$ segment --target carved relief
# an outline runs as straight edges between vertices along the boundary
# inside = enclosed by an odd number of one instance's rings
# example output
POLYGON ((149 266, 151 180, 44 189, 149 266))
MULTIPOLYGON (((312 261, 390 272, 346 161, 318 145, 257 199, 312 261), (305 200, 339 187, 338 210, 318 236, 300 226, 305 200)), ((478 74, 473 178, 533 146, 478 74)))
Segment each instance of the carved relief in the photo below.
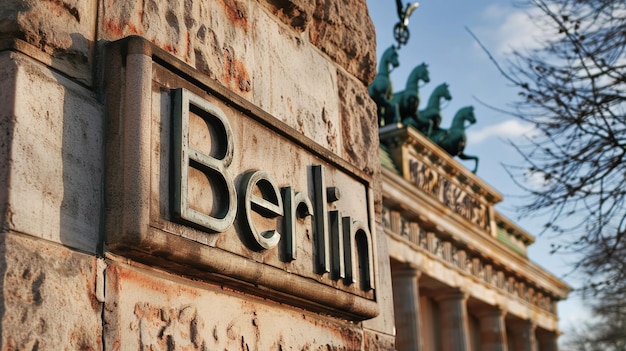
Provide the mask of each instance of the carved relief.
POLYGON ((459 186, 420 161, 415 159, 409 159, 409 172, 410 180, 414 185, 428 194, 433 196, 449 208, 480 228, 486 231, 490 231, 490 222, 488 206, 480 200, 473 197, 459 186))
POLYGON ((205 341, 198 331, 199 323, 196 308, 191 306, 183 306, 179 308, 169 308, 152 306, 150 303, 136 303, 134 313, 138 320, 139 336, 139 350, 175 350, 194 351, 198 350, 203 351, 208 350, 205 341))
POLYGON ((386 228, 391 228, 391 212, 388 208, 384 207, 382 213, 382 219, 383 227, 386 228))
POLYGON ((419 236, 419 241, 417 242, 419 246, 423 249, 428 249, 428 232, 421 228, 420 227, 419 236))

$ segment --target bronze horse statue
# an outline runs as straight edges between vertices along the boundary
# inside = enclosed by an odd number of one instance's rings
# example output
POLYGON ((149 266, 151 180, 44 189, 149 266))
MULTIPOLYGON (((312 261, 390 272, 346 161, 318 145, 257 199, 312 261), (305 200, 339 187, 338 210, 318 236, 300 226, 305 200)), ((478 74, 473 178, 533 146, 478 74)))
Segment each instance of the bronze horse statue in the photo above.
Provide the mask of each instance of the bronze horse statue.
POLYGON ((458 110, 454 117, 451 125, 449 129, 439 129, 429 138, 436 143, 449 154, 452 156, 457 156, 463 160, 475 160, 475 166, 472 172, 476 173, 478 166, 479 159, 477 156, 467 155, 463 152, 466 144, 465 125, 466 121, 472 124, 476 123, 473 106, 467 106, 458 110))
POLYGON ((407 80, 405 90, 395 93, 394 94, 391 103, 397 105, 399 114, 403 122, 408 118, 417 119, 418 107, 420 102, 419 87, 419 82, 420 80, 427 84, 430 81, 428 67, 424 62, 414 68, 411 72, 407 80))
POLYGON ((439 129, 439 126, 441 122, 441 99, 450 100, 452 99, 448 87, 449 87, 447 83, 442 83, 433 90, 429 98, 426 108, 418 111, 416 115, 403 119, 403 124, 412 126, 419 130, 428 137, 439 129))
POLYGON ((397 49, 393 45, 384 52, 380 60, 378 72, 373 81, 368 88, 368 93, 377 105, 377 111, 379 123, 379 126, 395 123, 400 121, 396 105, 392 104, 393 88, 390 73, 391 72, 390 65, 394 68, 399 66, 399 63, 397 49))

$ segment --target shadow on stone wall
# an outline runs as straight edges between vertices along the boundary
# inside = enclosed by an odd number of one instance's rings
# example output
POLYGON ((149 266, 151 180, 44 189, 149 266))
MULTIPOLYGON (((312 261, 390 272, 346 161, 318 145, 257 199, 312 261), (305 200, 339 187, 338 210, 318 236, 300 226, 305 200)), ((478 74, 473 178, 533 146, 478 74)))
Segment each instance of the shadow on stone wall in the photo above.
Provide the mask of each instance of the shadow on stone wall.
MULTIPOLYGON (((10 187, 10 180, 9 175, 11 155, 11 147, 14 133, 15 121, 13 104, 15 100, 15 90, 9 88, 15 85, 15 73, 11 68, 4 72, 0 67, 0 344, 2 343, 3 337, 3 324, 5 313, 5 276, 7 268, 6 255, 6 236, 11 225, 12 217, 12 212, 8 203, 10 187)), ((0 57, 5 55, 9 51, 4 51, 0 50, 0 57)))
MULTIPOLYGON (((59 214, 59 233, 61 243, 68 247, 81 250, 91 255, 102 254, 104 201, 103 192, 104 155, 103 142, 104 112, 95 94, 94 79, 84 83, 80 78, 85 73, 63 72, 53 73, 64 92, 62 113, 61 150, 63 191, 59 214)), ((69 49, 53 54, 53 68, 57 60, 64 65, 73 61, 78 68, 86 66, 92 67, 89 75, 94 76, 96 71, 94 62, 90 58, 95 56, 95 48, 93 43, 81 34, 71 33, 72 45, 69 49), (93 53, 86 54, 81 50, 88 45, 93 53)))
MULTIPOLYGON (((3 228, 0 232, 0 347, 3 340, 3 324, 5 313, 5 293, 4 295, 5 287, 4 279, 6 272, 7 265, 6 262, 6 236, 7 232, 3 228)), ((6 203, 1 197, 0 199, 0 206, 6 203)), ((4 223, 4 218, 2 218, 4 223)))

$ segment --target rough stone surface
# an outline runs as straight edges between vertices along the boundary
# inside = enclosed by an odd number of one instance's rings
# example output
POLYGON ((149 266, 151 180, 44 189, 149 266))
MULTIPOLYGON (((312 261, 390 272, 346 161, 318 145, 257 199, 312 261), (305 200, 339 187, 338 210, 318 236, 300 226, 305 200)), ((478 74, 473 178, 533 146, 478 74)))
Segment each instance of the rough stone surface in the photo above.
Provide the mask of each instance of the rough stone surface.
POLYGON ((91 69, 93 61, 93 47, 95 35, 96 21, 96 1, 68 0, 3 0, 0 4, 0 37, 4 36, 22 39, 53 56, 54 60, 63 61, 76 68, 70 72, 65 72, 76 78, 88 83, 91 79, 91 69))
POLYGON ((135 34, 142 36, 196 68, 202 73, 218 81, 232 91, 265 110, 323 146, 339 153, 339 121, 336 66, 302 37, 280 23, 257 4, 238 0, 207 2, 198 1, 140 2, 125 0, 106 0, 103 5, 101 30, 103 39, 112 40, 135 34))
POLYGON ((284 23, 290 26, 295 30, 301 32, 305 30, 310 21, 315 10, 315 0, 297 0, 293 1, 285 0, 259 0, 259 3, 267 9, 284 23))
POLYGON ((367 86, 372 81, 375 75, 376 63, 376 40, 374 27, 367 8, 366 1, 362 0, 345 0, 341 1, 329 0, 316 0, 316 6, 309 32, 311 42, 319 48, 350 73, 358 78, 367 86))
POLYGON ((0 59, 3 63, 0 67, 0 75, 13 75, 14 81, 3 86, 3 90, 15 91, 14 101, 3 100, 2 105, 13 106, 13 113, 2 117, 3 124, 8 123, 10 134, 0 137, 0 144, 5 145, 2 149, 11 151, 2 160, 8 165, 7 186, 1 189, 0 193, 4 193, 7 217, 4 226, 8 229, 47 239, 90 252, 96 252, 100 222, 102 167, 102 111, 91 92, 34 61, 17 53, 6 53, 0 59))
POLYGON ((364 170, 372 176, 379 167, 378 154, 378 133, 376 107, 374 103, 369 97, 366 87, 361 84, 347 75, 340 72, 338 74, 338 81, 340 105, 341 125, 343 148, 343 158, 347 160, 358 168, 364 170))
POLYGON ((321 145, 341 155, 341 133, 336 66, 332 65, 319 51, 304 42, 299 36, 295 36, 277 25, 274 19, 266 15, 264 11, 258 11, 255 21, 258 28, 266 28, 266 33, 257 36, 255 48, 255 66, 253 76, 254 103, 321 145), (275 27, 275 31, 268 30, 275 27))
POLYGON ((95 257, 77 253, 66 248, 16 234, 0 233, 0 293, 2 298, 0 307, 2 350, 102 350, 101 304, 95 299, 95 257))
MULTIPOLYGON (((0 167, 0 184, 4 184, 8 186, 0 187, 0 232, 8 230, 8 223, 10 216, 7 211, 9 178, 11 143, 14 125, 14 111, 15 91, 12 89, 0 89, 0 165, 5 165, 0 167)), ((0 82, 4 82, 6 86, 14 86, 16 66, 10 62, 8 54, 0 54, 0 82)))
POLYGON ((110 261, 106 273, 107 290, 105 306, 106 338, 106 350, 165 350, 363 350, 363 332, 355 325, 328 318, 323 318, 295 309, 263 302, 251 297, 234 293, 222 288, 193 282, 130 267, 110 261))
POLYGON ((394 345, 395 341, 395 337, 393 335, 385 334, 378 333, 370 331, 366 331, 364 335, 365 335, 364 344, 364 350, 373 351, 388 351, 396 349, 394 345))
POLYGON ((364 327, 380 333, 381 337, 385 335, 390 336, 395 336, 394 305, 393 297, 391 271, 389 257, 389 252, 387 248, 387 238, 382 228, 377 226, 376 244, 377 257, 378 257, 376 278, 377 280, 377 300, 380 310, 380 314, 376 317, 372 319, 363 321, 364 327))
MULTIPOLYGON (((389 269, 384 263, 378 265, 376 300, 380 302, 382 315, 371 321, 355 323, 302 309, 238 292, 238 286, 223 287, 188 280, 146 267, 128 266, 128 258, 107 255, 108 268, 99 276, 95 257, 102 228, 101 215, 111 203, 103 203, 103 110, 91 87, 96 56, 93 44, 139 34, 257 106, 374 177, 378 177, 376 117, 365 88, 375 74, 375 46, 373 26, 367 12, 365 0, 328 1, 298 0, 112 0, 90 1, 68 0, 7 0, 0 3, 0 37, 19 38, 34 46, 28 51, 0 53, 0 311, 0 349, 5 350, 319 350, 376 350, 393 349, 390 301, 387 282, 379 276, 389 269), (77 253, 71 249, 87 252, 90 256, 77 253)), ((243 166, 261 169, 281 161, 285 148, 274 147, 273 162, 267 163, 266 144, 255 141, 243 166)), ((249 141, 250 125, 235 128, 238 139, 249 141)), ((165 190, 169 184, 154 173, 152 187, 165 190)), ((292 166, 303 171, 297 188, 307 189, 307 168, 292 166)), ((327 178, 342 189, 347 188, 342 174, 327 178)), ((126 72, 129 85, 144 72, 126 72)), ((153 90, 151 109, 163 106, 153 90)), ((280 184, 290 184, 294 174, 285 174, 280 184)), ((301 248, 300 260, 312 265, 301 248)), ((371 184, 379 199, 380 183, 371 184)), ((301 157, 292 157, 296 162, 314 163, 301 157)), ((262 258, 262 253, 252 252, 247 257, 262 258)), ((365 202, 365 197, 350 193, 358 201, 365 202)), ((361 203, 349 212, 368 208, 361 203)), ((384 244, 384 235, 379 231, 377 240, 384 244)), ((235 240, 237 250, 244 251, 243 245, 235 240)), ((379 222, 380 201, 375 206, 379 222)), ((310 246, 310 237, 302 245, 310 246)), ((125 149, 122 155, 132 157, 125 149)))

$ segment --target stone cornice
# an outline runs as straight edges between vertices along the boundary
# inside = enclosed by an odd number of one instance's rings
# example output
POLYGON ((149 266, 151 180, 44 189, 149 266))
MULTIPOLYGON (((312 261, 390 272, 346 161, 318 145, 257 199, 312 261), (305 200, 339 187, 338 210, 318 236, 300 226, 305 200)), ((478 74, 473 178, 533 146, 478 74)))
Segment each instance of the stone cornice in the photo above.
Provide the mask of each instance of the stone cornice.
POLYGON ((495 220, 498 226, 505 230, 508 233, 522 240, 526 246, 528 246, 535 242, 535 238, 530 234, 515 224, 513 222, 497 211, 493 211, 495 212, 495 220))

